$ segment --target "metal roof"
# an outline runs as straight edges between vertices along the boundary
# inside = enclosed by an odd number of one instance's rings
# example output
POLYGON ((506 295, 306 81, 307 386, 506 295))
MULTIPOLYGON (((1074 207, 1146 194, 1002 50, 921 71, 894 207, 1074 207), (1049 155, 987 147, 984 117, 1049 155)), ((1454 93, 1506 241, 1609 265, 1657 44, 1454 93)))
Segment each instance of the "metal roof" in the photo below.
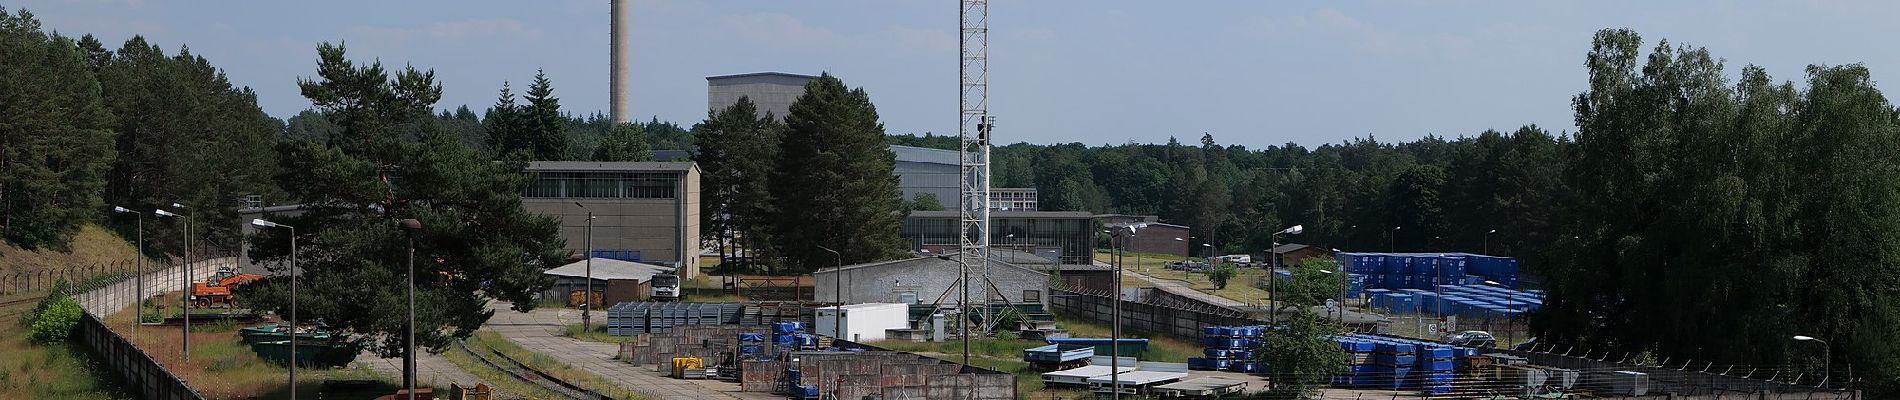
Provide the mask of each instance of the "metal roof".
POLYGON ((726 75, 710 76, 706 77, 707 80, 711 80, 737 78, 764 76, 776 76, 807 79, 815 79, 819 77, 817 76, 780 72, 774 72, 769 71, 765 72, 759 72, 735 74, 726 75))
MULTIPOLYGON (((641 281, 649 280, 653 275, 674 272, 673 268, 622 260, 593 257, 591 278, 601 280, 612 280, 633 279, 641 281)), ((584 278, 590 276, 587 272, 587 260, 582 260, 559 267, 543 271, 547 275, 584 278)))
POLYGON ((684 171, 697 169, 696 164, 690 162, 605 162, 583 161, 535 161, 530 163, 525 170, 533 172, 564 171, 624 171, 628 172, 651 171, 684 171))
POLYGON ((1283 254, 1301 250, 1306 248, 1315 247, 1309 245, 1293 243, 1289 243, 1278 246, 1271 249, 1270 252, 1274 254, 1283 254))

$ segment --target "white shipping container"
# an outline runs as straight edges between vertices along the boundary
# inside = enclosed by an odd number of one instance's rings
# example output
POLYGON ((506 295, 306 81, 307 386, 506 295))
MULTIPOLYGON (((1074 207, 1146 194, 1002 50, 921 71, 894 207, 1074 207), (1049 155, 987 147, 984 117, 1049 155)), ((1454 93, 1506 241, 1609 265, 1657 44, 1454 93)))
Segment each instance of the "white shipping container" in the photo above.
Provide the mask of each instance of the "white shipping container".
POLYGON ((905 304, 889 303, 848 304, 841 307, 826 307, 817 309, 812 334, 831 336, 836 333, 846 340, 865 342, 884 340, 887 329, 905 329, 909 327, 908 314, 909 306, 905 304), (842 327, 834 328, 834 324, 841 324, 842 327))

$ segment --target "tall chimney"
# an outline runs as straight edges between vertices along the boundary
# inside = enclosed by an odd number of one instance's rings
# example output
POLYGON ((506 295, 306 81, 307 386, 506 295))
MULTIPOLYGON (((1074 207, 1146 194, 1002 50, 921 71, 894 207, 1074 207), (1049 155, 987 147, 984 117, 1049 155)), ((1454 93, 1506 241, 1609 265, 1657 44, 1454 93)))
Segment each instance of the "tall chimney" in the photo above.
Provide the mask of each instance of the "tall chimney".
POLYGON ((611 0, 611 34, 610 118, 614 124, 630 122, 629 103, 627 91, 630 75, 629 33, 630 15, 628 0, 611 0))

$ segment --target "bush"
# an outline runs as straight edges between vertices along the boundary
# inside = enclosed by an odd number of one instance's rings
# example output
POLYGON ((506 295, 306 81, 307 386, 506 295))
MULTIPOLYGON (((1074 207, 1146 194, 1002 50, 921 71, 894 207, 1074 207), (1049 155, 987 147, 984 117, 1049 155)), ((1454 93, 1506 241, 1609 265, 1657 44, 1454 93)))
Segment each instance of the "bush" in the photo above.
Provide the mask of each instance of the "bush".
POLYGON ((76 329, 83 312, 79 304, 75 301, 68 297, 59 297, 34 319, 31 325, 29 340, 36 343, 46 344, 63 342, 72 336, 76 329))
POLYGON ((1212 282, 1217 290, 1225 288, 1230 280, 1237 275, 1238 271, 1232 264, 1223 263, 1213 269, 1207 274, 1208 279, 1212 282))
POLYGON ((45 296, 38 303, 32 310, 25 314, 17 322, 24 327, 31 327, 33 323, 39 319, 39 315, 45 312, 54 304, 63 299, 70 301, 69 295, 72 291, 72 284, 63 278, 57 280, 45 296))

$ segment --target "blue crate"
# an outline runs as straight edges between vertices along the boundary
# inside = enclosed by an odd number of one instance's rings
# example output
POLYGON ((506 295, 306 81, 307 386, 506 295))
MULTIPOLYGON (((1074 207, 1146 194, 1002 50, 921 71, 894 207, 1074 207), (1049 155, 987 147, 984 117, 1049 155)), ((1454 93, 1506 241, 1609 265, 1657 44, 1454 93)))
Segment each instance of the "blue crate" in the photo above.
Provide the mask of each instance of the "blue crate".
POLYGON ((1416 346, 1411 343, 1405 343, 1388 341, 1386 342, 1380 342, 1375 345, 1376 352, 1384 354, 1413 354, 1416 350, 1416 346))
POLYGON ((1434 385, 1423 387, 1424 391, 1436 394, 1444 394, 1452 392, 1452 385, 1448 384, 1441 384, 1439 385, 1434 385))
POLYGON ((1453 361, 1449 359, 1434 360, 1422 359, 1417 362, 1417 369, 1428 371, 1448 371, 1453 369, 1453 361))
POLYGON ((1410 366, 1417 363, 1417 356, 1406 354, 1390 354, 1380 353, 1374 355, 1374 362, 1381 365, 1390 366, 1410 366))
POLYGON ((797 369, 787 369, 784 374, 787 379, 792 382, 796 382, 800 380, 801 371, 797 369))
POLYGON ((1375 351, 1375 344, 1368 341, 1363 341, 1346 338, 1335 338, 1336 342, 1341 346, 1341 349, 1349 353, 1369 353, 1375 351))
POLYGON ((761 343, 765 341, 765 334, 754 332, 744 332, 738 334, 738 340, 742 343, 761 343))
POLYGON ((1188 368, 1192 370, 1211 370, 1211 364, 1208 359, 1200 357, 1189 357, 1187 361, 1188 368))
POLYGON ((1235 372, 1252 373, 1261 371, 1260 363, 1253 361, 1238 361, 1231 363, 1229 370, 1235 372))
POLYGON ((1347 366, 1347 373, 1352 374, 1372 374, 1377 372, 1378 366, 1370 364, 1352 364, 1347 366))
POLYGON ((1226 349, 1214 348, 1204 349, 1204 355, 1209 358, 1220 359, 1228 358, 1230 351, 1226 349))
POLYGON ((1224 359, 1211 359, 1207 361, 1207 366, 1212 369, 1219 370, 1226 370, 1231 368, 1232 361, 1224 359))
POLYGON ((1425 345, 1417 348, 1415 353, 1423 359, 1448 359, 1454 357, 1454 352, 1453 347, 1441 345, 1425 345))

